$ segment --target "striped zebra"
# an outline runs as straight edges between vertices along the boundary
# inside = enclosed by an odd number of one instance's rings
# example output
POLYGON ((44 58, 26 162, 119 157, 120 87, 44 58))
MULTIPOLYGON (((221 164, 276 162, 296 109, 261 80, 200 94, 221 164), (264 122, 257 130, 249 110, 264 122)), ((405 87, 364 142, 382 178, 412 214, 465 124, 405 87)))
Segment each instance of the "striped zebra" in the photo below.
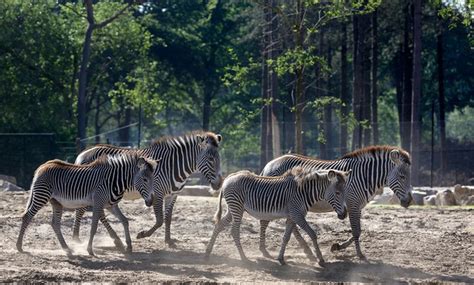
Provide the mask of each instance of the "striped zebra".
MULTIPOLYGON (((361 216, 361 211, 370 200, 385 186, 390 187, 400 201, 401 206, 407 208, 412 200, 412 187, 410 184, 410 169, 411 161, 409 153, 397 147, 387 146, 370 146, 347 154, 339 159, 326 161, 293 154, 284 155, 269 162, 264 168, 261 175, 270 176, 277 176, 296 166, 312 169, 330 169, 347 170, 352 169, 352 173, 346 185, 345 193, 352 233, 352 237, 341 244, 333 244, 331 250, 334 251, 346 248, 350 243, 354 242, 357 254, 360 259, 366 259, 361 250, 359 241, 361 230, 360 218, 361 216)), ((268 222, 264 221, 261 224, 261 244, 265 245, 265 232, 268 222)), ((310 211, 317 212, 327 211, 325 205, 317 204, 310 211)), ((300 241, 301 237, 297 231, 294 231, 295 237, 300 241)))
MULTIPOLYGON (((220 166, 220 158, 218 150, 222 137, 211 132, 194 132, 183 136, 162 138, 151 143, 149 147, 141 149, 135 149, 125 148, 108 145, 98 145, 82 152, 77 158, 75 162, 77 164, 89 163, 104 154, 131 153, 136 153, 140 155, 154 159, 161 159, 160 163, 154 173, 154 195, 153 205, 156 221, 152 228, 147 231, 141 231, 137 236, 138 239, 151 236, 163 223, 163 200, 165 199, 166 208, 165 211, 165 241, 169 246, 174 246, 174 242, 172 241, 170 228, 173 208, 177 198, 177 193, 183 188, 188 177, 193 173, 197 171, 203 174, 213 189, 219 189, 222 183, 222 176, 220 166)), ((73 236, 75 240, 79 239, 80 222, 86 208, 76 210, 76 217, 73 230, 73 236)), ((133 193, 129 191, 124 199, 133 198, 133 193)))
POLYGON ((284 252, 292 231, 298 224, 312 239, 320 265, 324 267, 324 260, 318 246, 316 234, 306 221, 305 217, 308 211, 316 201, 325 200, 331 205, 341 219, 345 219, 346 213, 345 201, 343 189, 346 182, 348 173, 335 170, 324 171, 318 170, 307 170, 298 167, 290 170, 281 176, 273 177, 259 176, 248 171, 242 171, 229 175, 225 180, 219 196, 219 203, 215 218, 216 224, 211 238, 206 250, 206 258, 208 258, 211 252, 218 234, 232 221, 232 228, 231 233, 242 260, 247 261, 240 242, 240 225, 244 210, 257 219, 270 220, 287 218, 286 229, 278 258, 279 263, 284 264, 284 252), (227 214, 221 219, 222 208, 221 203, 223 195, 228 206, 227 214))
MULTIPOLYGON (((36 169, 31 186, 31 194, 25 211, 22 217, 22 222, 16 246, 19 252, 23 251, 22 246, 24 234, 29 224, 38 211, 50 202, 53 209, 52 227, 63 249, 69 254, 72 254, 65 241, 61 232, 60 226, 63 209, 75 209, 89 206, 93 207, 93 215, 89 241, 87 249, 90 255, 94 255, 92 248, 93 239, 97 229, 98 220, 101 220, 118 248, 124 251, 124 247, 120 239, 107 222, 104 212, 104 208, 110 209, 122 199, 125 189, 135 189, 141 194, 147 206, 151 206, 153 199, 152 190, 153 184, 153 173, 157 165, 156 161, 136 155, 125 154, 116 156, 103 156, 89 165, 77 165, 64 162, 60 160, 52 160, 43 164, 36 169)), ((127 220, 117 207, 113 212, 123 223, 127 245, 127 250, 131 252, 131 242, 127 220)))

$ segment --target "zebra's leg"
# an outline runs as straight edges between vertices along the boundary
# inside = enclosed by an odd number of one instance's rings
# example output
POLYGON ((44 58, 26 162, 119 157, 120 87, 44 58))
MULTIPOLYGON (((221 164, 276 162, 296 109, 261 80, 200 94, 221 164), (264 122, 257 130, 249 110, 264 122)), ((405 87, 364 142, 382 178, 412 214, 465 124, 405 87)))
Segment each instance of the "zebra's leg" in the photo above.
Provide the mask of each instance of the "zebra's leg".
POLYGON ((68 255, 71 255, 72 253, 65 241, 61 231, 61 220, 63 212, 63 208, 61 204, 54 199, 51 199, 50 202, 52 206, 53 210, 53 215, 51 224, 63 250, 65 250, 68 255))
POLYGON ((173 208, 175 203, 177 199, 177 195, 172 195, 170 196, 165 198, 165 202, 166 206, 165 211, 165 243, 169 245, 168 246, 173 248, 176 247, 175 242, 175 241, 171 239, 171 233, 170 229, 172 217, 173 208))
MULTIPOLYGON (((241 222, 243 214, 243 208, 241 209, 235 209, 238 211, 233 211, 232 214, 232 223, 231 234, 235 243, 236 246, 239 252, 240 257, 242 261, 247 262, 248 258, 246 257, 241 245, 240 238, 240 230, 241 222)), ((228 206, 230 211, 232 209, 228 206)))
POLYGON ((287 219, 286 223, 286 227, 282 242, 279 254, 277 259, 281 265, 285 265, 286 264, 284 260, 284 255, 286 248, 287 245, 291 237, 291 234, 295 225, 295 223, 289 219, 287 219))
POLYGON ((305 255, 312 261, 317 261, 317 259, 314 255, 312 251, 305 240, 304 239, 296 226, 294 227, 293 228, 293 234, 296 239, 298 242, 301 248, 303 248, 305 255))
MULTIPOLYGON (((93 209, 93 213, 91 227, 89 240, 87 248, 88 253, 92 256, 94 256, 93 249, 93 240, 96 233, 99 219, 101 219, 105 216, 104 212, 104 208, 103 205, 94 205, 93 209)), ((108 222, 103 225, 107 228, 108 222)))
POLYGON ((99 219, 106 229, 109 234, 109 235, 114 241, 115 246, 122 252, 125 253, 125 247, 117 234, 113 229, 109 223, 105 216, 105 214, 103 214, 99 219))
POLYGON ((75 212, 75 218, 73 228, 73 240, 77 242, 80 242, 79 236, 80 228, 80 224, 83 216, 87 208, 85 206, 84 208, 76 209, 75 212))
POLYGON ((147 231, 142 231, 138 233, 137 238, 138 239, 139 239, 151 236, 158 228, 162 226, 163 222, 163 195, 162 193, 158 194, 157 195, 155 191, 154 195, 153 203, 153 207, 156 219, 156 221, 152 228, 151 228, 147 231))
POLYGON ((260 220, 260 233, 259 250, 260 250, 264 257, 271 258, 271 256, 267 250, 266 247, 266 230, 268 226, 269 222, 268 220, 260 220))
POLYGON ((114 205, 111 210, 114 215, 120 220, 124 228, 124 231, 127 245, 126 252, 132 252, 132 245, 131 238, 129 230, 129 224, 128 220, 125 216, 121 211, 118 205, 114 205))
POLYGON ((229 210, 226 215, 215 225, 212 236, 206 248, 205 257, 207 259, 208 259, 211 253, 217 237, 222 230, 228 225, 229 225, 232 220, 232 216, 229 210))
POLYGON ((16 245, 18 251, 23 252, 22 246, 23 244, 23 238, 26 230, 32 219, 43 206, 49 201, 50 197, 50 193, 41 193, 45 196, 39 196, 35 195, 35 189, 32 189, 31 196, 26 210, 22 217, 22 223, 16 245))
POLYGON ((344 249, 348 247, 352 242, 354 242, 356 249, 357 256, 362 260, 368 260, 362 252, 360 246, 360 242, 359 240, 361 232, 361 224, 360 220, 361 214, 361 210, 356 210, 354 211, 350 211, 349 213, 350 225, 351 223, 352 236, 347 240, 341 244, 336 243, 332 245, 331 250, 331 251, 335 251, 344 249))
POLYGON ((310 237, 313 243, 314 248, 315 246, 316 255, 319 259, 319 263, 318 264, 322 267, 324 267, 325 263, 324 259, 320 250, 319 247, 317 240, 317 236, 315 232, 310 226, 307 222, 303 214, 293 214, 291 218, 294 222, 306 232, 310 237))

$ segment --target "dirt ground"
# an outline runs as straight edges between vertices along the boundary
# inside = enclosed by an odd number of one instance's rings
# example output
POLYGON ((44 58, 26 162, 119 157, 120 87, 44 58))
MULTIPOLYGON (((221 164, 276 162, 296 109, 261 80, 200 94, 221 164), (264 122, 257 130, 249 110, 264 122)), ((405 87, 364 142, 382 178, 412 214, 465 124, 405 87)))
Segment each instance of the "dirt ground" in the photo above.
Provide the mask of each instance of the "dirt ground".
MULTIPOLYGON (((370 263, 361 262, 356 258, 353 244, 342 252, 332 253, 329 249, 334 241, 342 241, 350 236, 349 222, 338 220, 335 213, 320 214, 310 213, 308 219, 311 225, 318 228, 320 247, 327 263, 326 269, 308 260, 293 237, 288 246, 286 256, 287 266, 280 266, 276 260, 264 258, 258 250, 258 221, 245 214, 241 232, 243 248, 251 262, 241 263, 230 233, 230 228, 220 233, 209 261, 204 259, 204 251, 213 229, 212 219, 217 203, 217 198, 180 196, 175 206, 171 235, 177 240, 177 248, 169 248, 164 243, 164 230, 160 229, 149 238, 137 240, 135 236, 140 230, 149 228, 154 220, 151 209, 146 209, 142 200, 121 202, 121 207, 130 221, 134 250, 133 254, 125 255, 115 249, 104 228, 100 226, 94 245, 96 257, 87 255, 86 244, 90 228, 91 214, 87 212, 81 233, 82 244, 72 243, 72 232, 73 212, 66 212, 63 217, 62 231, 74 254, 71 258, 62 251, 50 225, 51 207, 45 207, 35 218, 26 233, 24 244, 25 254, 18 253, 15 246, 20 224, 20 217, 29 196, 25 193, 4 193, 0 194, 0 282, 28 281, 33 282, 63 281, 72 282, 178 282, 217 283, 248 282, 305 282, 338 281, 399 283, 412 282, 444 282, 448 281, 474 283, 474 208, 438 208, 416 207, 405 209, 398 206, 369 206, 363 212, 362 248, 370 263)), ((267 242, 271 254, 276 257, 279 249, 284 227, 282 221, 270 223, 267 242)), ((114 217, 108 216, 113 226, 123 238, 123 228, 114 217)))

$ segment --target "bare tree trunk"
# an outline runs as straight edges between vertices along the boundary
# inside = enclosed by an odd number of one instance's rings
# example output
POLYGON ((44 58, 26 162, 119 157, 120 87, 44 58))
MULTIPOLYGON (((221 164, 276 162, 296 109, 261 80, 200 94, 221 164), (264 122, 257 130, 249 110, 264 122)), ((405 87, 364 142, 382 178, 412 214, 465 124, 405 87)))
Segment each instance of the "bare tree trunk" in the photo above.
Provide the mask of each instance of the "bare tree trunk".
MULTIPOLYGON (((117 18, 127 10, 133 3, 132 1, 112 16, 100 23, 95 23, 92 0, 83 0, 86 8, 88 24, 84 40, 81 63, 79 75, 78 105, 78 135, 79 139, 84 139, 86 136, 86 127, 87 123, 86 118, 87 109, 86 106, 87 88, 88 66, 91 50, 92 35, 94 30, 102 28, 106 26, 117 18)), ((79 148, 84 149, 84 142, 80 140, 79 148)))
MULTIPOLYGON (((302 122, 302 115, 304 102, 304 88, 303 84, 304 68, 298 68, 296 72, 295 100, 295 147, 296 153, 303 154, 303 142, 302 137, 303 133, 302 122)), ((301 0, 297 0, 297 22, 296 41, 296 48, 302 48, 303 44, 303 26, 304 10, 304 6, 301 0)))
POLYGON ((445 110, 445 103, 444 80, 444 72, 443 59, 444 55, 443 44, 443 32, 442 27, 440 22, 440 29, 437 36, 437 56, 438 90, 439 112, 439 120, 440 142, 440 166, 442 174, 446 169, 446 133, 445 110))
POLYGON ((347 25, 344 20, 341 25, 341 31, 342 35, 341 44, 341 79, 340 94, 340 98, 342 102, 340 109, 342 120, 340 126, 340 155, 347 153, 347 143, 348 137, 347 128, 347 124, 345 121, 347 117, 348 113, 349 100, 348 95, 348 86, 347 63, 347 25))
MULTIPOLYGON (((354 116, 356 121, 360 122, 362 118, 361 100, 362 82, 362 71, 360 50, 359 27, 359 15, 353 15, 353 99, 352 103, 354 116)), ((362 133, 360 125, 356 124, 353 131, 352 145, 352 149, 356 149, 361 147, 362 137, 362 133)))
POLYGON ((404 59, 403 66, 403 88, 402 111, 403 118, 402 119, 402 132, 401 137, 402 147, 406 150, 411 150, 411 133, 410 129, 411 113, 412 84, 413 68, 413 57, 412 53, 413 47, 410 40, 410 34, 412 27, 412 17, 411 8, 412 10, 411 0, 407 0, 407 4, 405 8, 406 14, 405 18, 404 39, 404 46, 402 58, 404 59))
MULTIPOLYGON (((269 82, 270 92, 269 96, 272 100, 270 108, 270 118, 269 122, 271 123, 271 145, 269 148, 271 152, 267 159, 280 156, 281 152, 280 137, 280 132, 278 119, 277 114, 277 104, 276 100, 278 99, 278 80, 277 73, 271 68, 268 73, 269 78, 269 82)), ((271 0, 271 8, 272 6, 270 17, 270 32, 269 36, 270 38, 269 42, 270 44, 268 57, 273 60, 276 60, 278 53, 278 18, 275 10, 277 4, 275 0, 271 0)))
POLYGON ((417 185, 419 182, 419 159, 421 147, 420 130, 421 132, 421 114, 420 110, 421 90, 422 71, 421 60, 421 43, 422 45, 421 36, 421 0, 414 0, 414 42, 413 65, 412 111, 411 118, 411 135, 412 141, 411 145, 412 167, 412 184, 417 185))
MULTIPOLYGON (((316 86, 316 96, 320 98, 324 97, 327 94, 324 90, 325 87, 323 83, 325 78, 322 73, 322 68, 315 68, 316 86)), ((326 107, 324 105, 323 110, 319 110, 322 112, 321 120, 316 121, 318 131, 318 135, 326 140, 327 140, 327 126, 326 122, 327 118, 326 107)), ((324 47, 325 29, 321 27, 319 34, 318 56, 322 57, 323 55, 324 47)), ((319 150, 320 152, 319 157, 323 159, 327 159, 328 150, 327 145, 328 147, 327 141, 319 141, 318 146, 319 144, 319 150)))
MULTIPOLYGON (((360 83, 361 87, 360 99, 361 105, 361 114, 362 112, 361 120, 365 121, 366 123, 370 124, 371 118, 371 57, 370 59, 371 53, 370 32, 371 26, 370 15, 364 14, 359 16, 359 49, 362 74, 361 78, 362 82, 360 83)), ((371 142, 371 131, 370 126, 366 126, 361 130, 363 139, 364 140, 360 143, 364 146, 368 146, 371 142)))
POLYGON ((268 22, 268 15, 270 12, 269 0, 265 0, 263 7, 263 28, 262 57, 262 75, 261 96, 263 103, 262 107, 261 120, 260 148, 260 167, 262 170, 268 161, 267 152, 268 146, 268 123, 269 111, 266 104, 267 100, 268 79, 269 78, 268 73, 269 73, 267 61, 268 59, 268 52, 269 38, 267 30, 268 22))
POLYGON ((372 13, 372 57, 371 84, 372 82, 371 89, 371 109, 372 113, 371 118, 371 127, 373 135, 373 144, 377 145, 379 143, 378 120, 377 112, 378 110, 377 100, 378 96, 377 81, 378 56, 377 29, 377 10, 372 13))
MULTIPOLYGON (((85 0, 86 9, 87 13, 87 18, 88 24, 84 40, 79 76, 78 111, 78 136, 81 140, 86 137, 86 109, 87 75, 88 62, 89 62, 91 48, 92 34, 95 26, 94 20, 92 4, 92 0, 85 0)), ((80 145, 81 151, 85 146, 84 142, 80 140, 80 145)))
POLYGON ((401 44, 396 54, 393 65, 395 78, 396 93, 397 107, 398 116, 399 130, 399 134, 402 141, 403 131, 403 65, 404 61, 403 56, 403 47, 401 44))

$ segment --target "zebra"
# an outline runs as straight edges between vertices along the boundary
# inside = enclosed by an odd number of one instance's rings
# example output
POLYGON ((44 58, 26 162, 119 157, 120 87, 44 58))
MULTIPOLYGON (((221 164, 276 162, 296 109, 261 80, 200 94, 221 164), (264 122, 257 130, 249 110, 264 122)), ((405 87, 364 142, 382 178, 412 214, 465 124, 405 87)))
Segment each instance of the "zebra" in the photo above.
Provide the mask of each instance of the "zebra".
POLYGON ((277 177, 271 177, 259 176, 249 171, 242 171, 229 175, 225 180, 219 196, 219 202, 215 217, 216 224, 211 238, 206 249, 205 255, 208 259, 218 235, 232 220, 232 228, 231 233, 242 260, 247 261, 240 242, 240 225, 244 210, 257 219, 271 220, 283 218, 287 218, 286 229, 278 258, 280 264, 285 265, 284 252, 292 231, 298 224, 312 239, 320 265, 324 267, 324 260, 318 245, 316 234, 306 221, 305 216, 314 203, 323 199, 329 202, 338 215, 339 219, 344 219, 347 213, 343 189, 349 173, 335 170, 324 171, 318 170, 306 170, 301 167, 296 167, 277 177), (228 206, 227 213, 221 221, 222 203, 222 196, 224 196, 228 206))
MULTIPOLYGON (((102 156, 91 164, 83 165, 77 165, 58 160, 51 160, 41 165, 36 169, 31 186, 31 194, 25 211, 22 216, 22 223, 16 245, 18 251, 23 252, 22 245, 25 232, 29 224, 38 211, 45 206, 48 201, 52 204, 53 211, 52 226, 62 248, 70 255, 71 251, 64 240, 60 227, 63 209, 75 209, 90 206, 94 209, 89 241, 87 248, 89 254, 94 255, 92 248, 93 239, 97 229, 99 218, 106 228, 109 234, 114 239, 115 245, 124 252, 124 247, 120 239, 108 223, 104 214, 104 208, 110 209, 122 199, 125 189, 135 188, 144 199, 147 206, 151 206, 153 199, 152 193, 153 181, 153 173, 157 166, 157 161, 131 154, 122 154, 115 156, 102 156)), ((127 245, 127 251, 131 251, 131 242, 127 220, 117 207, 112 212, 123 222, 127 245)))
MULTIPOLYGON (((367 260, 361 250, 360 245, 361 224, 360 223, 361 211, 370 200, 385 186, 389 186, 394 193, 399 198, 401 206, 408 208, 412 200, 410 178, 411 173, 410 169, 411 161, 410 154, 406 151, 400 148, 391 146, 371 146, 365 148, 359 149, 345 155, 341 158, 334 160, 321 160, 295 154, 287 154, 270 161, 262 170, 261 175, 268 176, 277 176, 296 166, 312 169, 332 169, 345 170, 352 169, 352 173, 346 185, 345 193, 352 233, 352 237, 341 244, 336 243, 332 245, 331 251, 341 250, 348 247, 354 241, 357 255, 361 260, 367 260)), ((268 225, 268 221, 262 221, 260 233, 261 243, 265 248, 265 232, 268 225)), ((317 204, 309 211, 318 212, 327 212, 327 205, 321 204, 317 204)), ((297 230, 293 232, 301 244, 301 237, 297 230)), ((266 248, 261 249, 265 256, 266 248)), ((305 249, 308 246, 303 242, 305 249)))
MULTIPOLYGON (((211 185, 213 189, 219 189, 222 183, 222 176, 220 166, 220 158, 218 150, 219 145, 222 140, 222 136, 211 132, 193 132, 183 136, 171 137, 166 137, 153 141, 147 148, 139 149, 132 149, 119 147, 108 145, 98 145, 91 148, 80 153, 76 159, 75 164, 81 164, 88 163, 94 160, 102 154, 135 153, 154 159, 161 158, 160 166, 154 172, 154 195, 153 205, 156 222, 148 231, 142 231, 137 234, 138 239, 151 236, 163 223, 163 200, 165 199, 166 206, 165 213, 165 243, 172 247, 176 246, 171 238, 171 234, 170 227, 173 208, 177 198, 177 194, 184 186, 188 177, 196 171, 202 173, 211 185)), ((76 216, 73 229, 73 238, 79 241, 79 236, 80 222, 86 208, 76 209, 76 216)), ((126 192, 125 199, 132 198, 131 191, 126 192)))

